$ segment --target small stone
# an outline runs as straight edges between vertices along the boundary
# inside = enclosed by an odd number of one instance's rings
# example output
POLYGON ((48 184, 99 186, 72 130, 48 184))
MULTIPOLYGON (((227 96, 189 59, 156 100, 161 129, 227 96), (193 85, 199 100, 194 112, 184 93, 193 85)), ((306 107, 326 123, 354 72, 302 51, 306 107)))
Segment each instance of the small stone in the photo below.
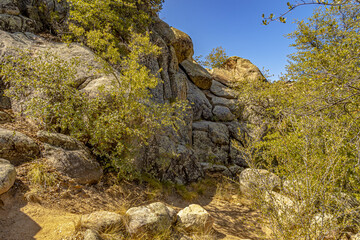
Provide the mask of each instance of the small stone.
POLYGON ((8 161, 4 159, 0 159, 0 195, 8 191, 13 185, 15 181, 16 177, 16 171, 14 166, 8 161))
POLYGON ((101 239, 98 233, 92 229, 87 229, 84 233, 84 240, 101 240, 101 239))
POLYGON ((238 109, 237 102, 235 99, 229 99, 215 96, 211 98, 211 103, 216 106, 217 105, 219 105, 227 107, 234 113, 237 112, 238 109))
POLYGON ((336 219, 333 215, 326 213, 319 213, 315 214, 311 222, 311 228, 316 231, 318 231, 321 229, 325 229, 329 232, 331 231, 329 230, 334 230, 336 226, 336 219))
POLYGON ((128 225, 128 229, 131 234, 139 234, 144 232, 148 232, 152 233, 161 232, 171 227, 171 226, 176 220, 176 214, 175 210, 171 208, 160 202, 156 202, 145 206, 130 208, 126 213, 129 220, 128 225))
POLYGON ((9 130, 0 128, 0 157, 8 160, 14 165, 18 165, 27 161, 29 161, 39 156, 40 152, 39 147, 34 140, 24 134, 13 130, 9 130))
POLYGON ((81 220, 81 226, 85 228, 91 229, 97 231, 102 231, 105 229, 113 228, 120 229, 125 228, 124 220, 122 216, 118 214, 113 212, 103 211, 98 211, 90 214, 84 215, 81 220))
POLYGON ((208 231, 212 228, 214 220, 213 219, 209 213, 203 208, 199 205, 195 204, 192 204, 187 207, 181 210, 177 215, 177 225, 185 230, 189 232, 204 232, 208 231))
POLYGON ((279 215, 288 214, 294 212, 295 212, 294 206, 295 208, 295 203, 289 198, 276 192, 272 191, 265 191, 265 198, 264 200, 277 211, 279 215))

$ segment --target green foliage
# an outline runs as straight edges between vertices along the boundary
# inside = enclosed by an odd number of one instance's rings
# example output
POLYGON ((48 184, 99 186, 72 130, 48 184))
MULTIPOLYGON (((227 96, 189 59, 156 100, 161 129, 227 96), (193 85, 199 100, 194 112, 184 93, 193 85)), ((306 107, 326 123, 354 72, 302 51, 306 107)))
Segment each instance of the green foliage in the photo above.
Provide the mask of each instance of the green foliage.
POLYGON ((349 204, 360 192, 360 184, 358 172, 360 137, 360 98, 360 65, 359 38, 360 22, 360 5, 350 1, 341 5, 318 9, 308 21, 298 21, 298 30, 289 36, 295 39, 293 46, 298 50, 291 57, 284 80, 273 83, 263 83, 259 82, 245 83, 238 86, 245 101, 251 103, 256 114, 261 116, 268 131, 257 134, 255 132, 245 148, 238 147, 245 153, 252 168, 265 168, 279 175, 286 183, 279 193, 288 197, 293 203, 290 207, 281 208, 275 200, 269 201, 269 196, 274 196, 270 189, 265 189, 255 192, 255 198, 258 206, 270 221, 275 239, 321 239, 333 232, 335 240, 347 229, 356 232, 359 227, 359 216, 354 213, 359 204, 349 204), (316 216, 331 217, 331 220, 319 224, 313 223, 316 216))
POLYGON ((82 107, 85 103, 84 96, 75 87, 75 82, 76 67, 79 63, 75 58, 67 61, 49 52, 44 52, 40 54, 33 51, 23 51, 18 49, 18 55, 9 56, 2 65, 1 75, 5 76, 5 81, 12 86, 6 90, 6 95, 19 101, 25 115, 30 115, 42 127, 53 131, 57 129, 68 130, 72 131, 77 128, 82 119, 84 108, 82 107))
MULTIPOLYGON (((46 129, 69 134, 93 146, 93 152, 105 161, 107 167, 114 167, 122 177, 131 178, 138 176, 134 168, 134 154, 156 133, 167 127, 175 128, 182 123, 181 116, 186 107, 185 103, 181 102, 158 104, 154 103, 151 99, 150 89, 156 87, 160 80, 140 63, 143 59, 152 55, 156 56, 160 52, 159 48, 151 44, 148 35, 134 34, 128 48, 132 51, 120 62, 121 68, 121 74, 112 71, 108 78, 113 77, 113 81, 107 86, 99 87, 99 94, 95 97, 90 98, 85 94, 76 89, 76 72, 79 62, 75 60, 64 60, 57 56, 48 52, 43 53, 31 51, 27 52, 19 52, 19 56, 11 56, 3 64, 1 75, 5 76, 5 81, 11 85, 5 94, 19 100, 24 109, 24 113, 28 115, 46 129)), ((109 74, 110 68, 106 68, 109 74)))
POLYGON ((143 0, 70 0, 69 30, 72 34, 66 34, 65 39, 74 41, 79 41, 92 49, 101 57, 108 60, 112 63, 119 63, 122 54, 128 51, 125 43, 130 39, 131 33, 130 28, 135 29, 140 32, 144 32, 151 21, 151 15, 161 9, 163 0, 153 0, 149 1, 143 0))
POLYGON ((211 53, 210 53, 206 56, 204 61, 202 60, 202 56, 198 56, 195 60, 199 63, 205 67, 210 68, 220 68, 225 62, 228 58, 228 57, 224 49, 221 46, 213 49, 212 49, 211 53))

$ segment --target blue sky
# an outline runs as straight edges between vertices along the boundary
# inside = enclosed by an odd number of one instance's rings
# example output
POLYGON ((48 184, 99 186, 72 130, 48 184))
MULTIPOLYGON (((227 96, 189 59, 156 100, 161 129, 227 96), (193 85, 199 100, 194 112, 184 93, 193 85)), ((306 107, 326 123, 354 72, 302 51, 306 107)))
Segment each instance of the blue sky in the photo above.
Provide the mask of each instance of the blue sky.
POLYGON ((165 0, 163 9, 160 13, 160 17, 170 25, 185 32, 190 35, 194 43, 195 56, 201 55, 205 56, 214 48, 221 45, 226 51, 229 56, 237 56, 245 58, 251 61, 262 70, 264 68, 269 70, 271 74, 276 75, 271 80, 276 80, 281 72, 285 72, 285 66, 287 63, 287 55, 293 52, 293 48, 289 47, 293 40, 287 38, 285 35, 292 32, 296 29, 296 24, 293 23, 295 19, 304 19, 312 15, 313 8, 306 6, 298 8, 287 16, 287 23, 285 24, 274 22, 266 26, 262 25, 262 14, 269 15, 271 12, 277 15, 287 10, 286 0, 177 0, 165 0))

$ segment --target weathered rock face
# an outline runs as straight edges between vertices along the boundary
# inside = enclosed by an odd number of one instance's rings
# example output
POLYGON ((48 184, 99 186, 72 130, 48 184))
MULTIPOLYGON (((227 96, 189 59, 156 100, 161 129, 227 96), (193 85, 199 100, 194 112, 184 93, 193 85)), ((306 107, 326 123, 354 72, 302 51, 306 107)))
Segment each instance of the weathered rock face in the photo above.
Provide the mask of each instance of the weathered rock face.
POLYGON ((16 175, 16 171, 13 165, 8 161, 4 159, 0 159, 0 195, 8 191, 13 185, 15 181, 16 175))
POLYGON ((185 60, 181 62, 181 65, 184 70, 192 82, 198 87, 202 89, 209 89, 212 85, 212 77, 206 69, 190 60, 185 60))
POLYGON ((68 6, 67 1, 63 0, 58 1, 48 0, 39 0, 35 1, 21 0, 2 0, 0 4, 0 29, 11 32, 19 32, 23 31, 30 32, 37 32, 47 30, 53 30, 58 28, 66 19, 68 15, 68 6))
POLYGON ((129 232, 133 234, 140 234, 144 232, 148 232, 152 233, 161 232, 165 230, 170 228, 176 219, 176 214, 175 210, 171 208, 160 202, 156 202, 146 206, 130 208, 126 213, 129 220, 128 227, 129 232))
POLYGON ((39 147, 34 140, 22 133, 1 128, 0 129, 0 157, 8 160, 14 165, 18 165, 27 161, 29 161, 38 157, 40 153, 39 147))
POLYGON ((82 184, 87 184, 94 183, 100 180, 102 173, 102 169, 96 159, 82 143, 68 136, 61 134, 53 133, 49 133, 41 131, 36 135, 43 141, 43 148, 42 155, 47 159, 47 163, 58 171, 65 175, 75 179, 78 182, 82 184))
POLYGON ((191 60, 194 53, 193 44, 191 39, 188 35, 181 31, 175 28, 171 27, 171 29, 174 33, 175 37, 174 41, 172 41, 172 46, 174 47, 176 54, 178 62, 181 63, 186 59, 191 60))
MULTIPOLYGON (((248 61, 237 57, 230 58, 221 69, 213 69, 212 74, 191 59, 194 53, 192 40, 188 35, 170 26, 155 16, 150 27, 151 33, 151 41, 162 48, 160 55, 147 60, 143 63, 162 80, 157 87, 151 90, 154 102, 163 103, 170 102, 176 99, 188 101, 190 108, 183 116, 186 123, 177 134, 171 129, 165 130, 166 134, 156 135, 142 151, 137 160, 137 165, 141 169, 147 169, 156 176, 163 180, 170 180, 180 183, 185 183, 198 180, 204 175, 204 169, 200 163, 209 162, 218 165, 226 165, 225 169, 243 167, 247 164, 234 147, 233 141, 244 142, 247 131, 240 119, 244 119, 243 107, 238 100, 238 93, 231 88, 233 81, 260 79, 262 75, 258 69, 248 61)), ((80 91, 86 92, 90 97, 97 94, 99 86, 111 87, 112 77, 105 75, 99 75, 97 70, 101 68, 93 52, 88 48, 75 44, 55 43, 44 39, 34 34, 39 31, 51 29, 66 19, 68 7, 64 1, 40 0, 36 1, 16 0, 3 0, 0 6, 0 29, 5 30, 0 32, 0 60, 4 57, 15 53, 15 49, 31 49, 35 51, 47 51, 59 55, 65 59, 77 57, 81 63, 77 68, 76 88, 80 91), (49 16, 55 12, 59 18, 54 23, 49 16), (41 11, 37 8, 40 4, 45 5, 41 11), (8 19, 2 24, 2 18, 8 19)), ((44 143, 44 153, 50 163, 65 174, 82 182, 87 183, 98 180, 101 175, 97 165, 87 150, 62 137, 39 136, 44 143), (88 168, 78 167, 84 164, 89 164, 88 168)), ((3 97, 3 91, 4 87, 0 79, 0 108, 11 108, 15 111, 21 111, 21 102, 3 97)))
POLYGON ((237 95, 235 91, 232 89, 217 81, 213 80, 210 90, 213 94, 219 97, 221 97, 227 99, 235 99, 237 98, 236 94, 237 95))
MULTIPOLYGON (((0 59, 2 59, 6 56, 16 54, 17 49, 21 49, 25 51, 29 49, 33 51, 46 51, 60 56, 64 59, 70 59, 77 58, 81 64, 76 65, 77 70, 76 81, 76 86, 79 90, 87 93, 90 97, 95 96, 98 92, 98 87, 103 85, 105 86, 109 86, 113 80, 112 76, 98 74, 97 70, 102 68, 101 64, 97 61, 94 53, 89 49, 78 44, 73 44, 57 43, 48 41, 43 38, 31 33, 11 33, 0 30, 0 38, 2 43, 0 46, 0 59)), ((2 96, 3 94, 1 90, 1 79, 0 81, 0 105, 6 105, 2 108, 8 108, 10 105, 15 112, 21 111, 21 102, 14 99, 9 103, 7 98, 2 96)))
POLYGON ((249 60, 238 57, 231 57, 219 68, 215 68, 211 70, 213 77, 218 81, 226 85, 231 86, 235 83, 241 81, 253 81, 257 80, 266 81, 265 77, 263 75, 259 69, 253 64, 249 60))
POLYGON ((193 111, 193 120, 198 120, 202 119, 211 120, 213 116, 212 111, 212 106, 204 93, 191 82, 187 80, 188 89, 187 94, 187 99, 190 103, 190 105, 193 111))

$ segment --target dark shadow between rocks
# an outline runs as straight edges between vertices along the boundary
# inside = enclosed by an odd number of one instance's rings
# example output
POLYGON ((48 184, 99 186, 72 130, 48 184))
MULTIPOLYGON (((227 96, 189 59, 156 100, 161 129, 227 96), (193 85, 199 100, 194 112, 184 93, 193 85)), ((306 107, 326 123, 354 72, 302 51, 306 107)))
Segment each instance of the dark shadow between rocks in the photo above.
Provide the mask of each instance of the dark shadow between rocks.
POLYGON ((27 203, 24 197, 23 193, 26 187, 20 180, 16 180, 14 186, 7 192, 1 195, 0 194, 0 199, 4 205, 0 209, 0 239, 13 240, 35 240, 35 236, 41 229, 41 227, 27 215, 21 211, 21 208, 25 206, 27 203))

